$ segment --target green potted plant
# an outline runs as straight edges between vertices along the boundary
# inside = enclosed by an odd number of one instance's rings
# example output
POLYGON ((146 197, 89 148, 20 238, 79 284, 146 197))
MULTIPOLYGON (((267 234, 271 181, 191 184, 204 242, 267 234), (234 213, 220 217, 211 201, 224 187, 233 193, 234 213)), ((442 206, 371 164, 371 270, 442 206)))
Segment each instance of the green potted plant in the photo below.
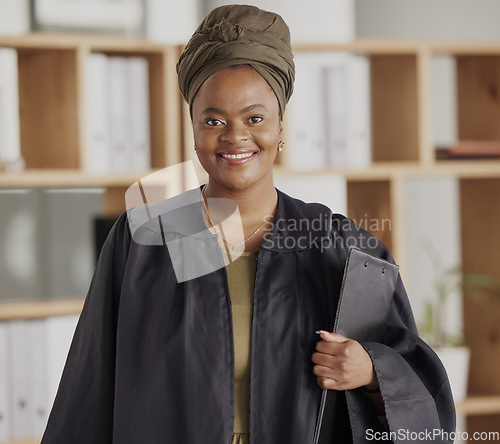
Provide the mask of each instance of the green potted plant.
POLYGON ((467 395, 467 385, 470 355, 470 351, 466 344, 466 334, 463 329, 459 331, 451 331, 447 326, 447 319, 449 315, 449 308, 453 298, 471 298, 481 304, 485 304, 485 292, 499 292, 499 285, 495 278, 488 275, 479 273, 464 273, 459 265, 445 267, 436 252, 432 249, 428 249, 436 274, 433 284, 433 294, 428 297, 424 305, 424 315, 422 320, 419 324, 419 331, 421 336, 434 350, 447 370, 455 401, 463 400, 467 395))

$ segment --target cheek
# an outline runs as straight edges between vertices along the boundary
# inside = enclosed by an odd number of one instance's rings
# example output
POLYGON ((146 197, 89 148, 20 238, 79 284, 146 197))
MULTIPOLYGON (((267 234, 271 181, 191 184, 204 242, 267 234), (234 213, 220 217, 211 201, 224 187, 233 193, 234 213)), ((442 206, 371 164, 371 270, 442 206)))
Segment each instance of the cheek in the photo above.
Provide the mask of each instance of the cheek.
POLYGON ((280 140, 280 135, 279 128, 273 128, 265 131, 260 134, 259 135, 259 139, 261 144, 264 145, 268 149, 272 149, 276 148, 277 149, 278 144, 280 140))
POLYGON ((213 131, 204 131, 198 128, 193 127, 193 132, 194 142, 197 148, 202 150, 209 149, 215 142, 216 137, 213 131))

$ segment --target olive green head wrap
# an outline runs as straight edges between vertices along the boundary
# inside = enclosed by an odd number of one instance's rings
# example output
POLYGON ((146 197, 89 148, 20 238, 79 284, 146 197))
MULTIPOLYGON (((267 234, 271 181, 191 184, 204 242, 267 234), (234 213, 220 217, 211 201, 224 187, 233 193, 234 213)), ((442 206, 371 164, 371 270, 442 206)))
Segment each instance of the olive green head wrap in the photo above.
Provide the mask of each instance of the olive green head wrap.
POLYGON ((282 115, 293 90, 295 70, 288 26, 278 14, 265 11, 253 6, 245 5, 225 5, 212 10, 201 23, 186 46, 177 64, 178 81, 181 93, 191 108, 195 96, 204 81, 217 71, 231 66, 245 64, 254 68, 268 83, 277 97, 282 115))

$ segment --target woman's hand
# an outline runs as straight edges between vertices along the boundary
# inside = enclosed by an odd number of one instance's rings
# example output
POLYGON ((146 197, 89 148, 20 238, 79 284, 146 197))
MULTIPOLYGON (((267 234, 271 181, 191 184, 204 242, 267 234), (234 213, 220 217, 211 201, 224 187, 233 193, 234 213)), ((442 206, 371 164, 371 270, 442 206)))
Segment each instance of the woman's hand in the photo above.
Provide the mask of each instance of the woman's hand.
POLYGON ((338 334, 319 330, 322 341, 317 342, 316 349, 312 356, 312 361, 316 364, 313 368, 313 372, 317 377, 317 382, 322 389, 344 390, 348 390, 364 386, 368 388, 374 388, 378 387, 378 383, 371 359, 369 355, 359 342, 350 339, 338 334))

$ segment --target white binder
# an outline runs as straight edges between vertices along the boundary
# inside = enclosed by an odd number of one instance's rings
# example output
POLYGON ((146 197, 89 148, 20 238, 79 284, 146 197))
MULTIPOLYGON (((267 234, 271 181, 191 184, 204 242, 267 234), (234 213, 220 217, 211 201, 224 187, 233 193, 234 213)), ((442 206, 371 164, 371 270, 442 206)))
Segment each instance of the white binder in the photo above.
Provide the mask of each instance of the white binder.
POLYGON ((19 92, 18 87, 18 64, 17 53, 15 49, 7 48, 0 48, 0 162, 18 161, 21 155, 20 138, 19 92))
POLYGON ((130 73, 129 77, 130 83, 129 89, 130 93, 130 106, 129 110, 130 114, 131 146, 131 156, 130 161, 131 171, 146 172, 151 168, 150 120, 149 103, 149 90, 148 63, 146 59, 142 57, 129 57, 129 67, 130 73))
POLYGON ((129 60, 125 57, 114 56, 109 58, 108 81, 110 120, 110 147, 111 145, 110 168, 110 172, 126 172, 131 170, 131 155, 132 151, 131 144, 130 92, 129 88, 130 82, 129 60))
POLYGON ((108 90, 108 58, 105 54, 99 53, 91 53, 86 60, 86 88, 85 92, 86 108, 86 170, 92 174, 105 174, 110 171, 111 161, 109 128, 110 124, 109 120, 110 116, 108 90))

